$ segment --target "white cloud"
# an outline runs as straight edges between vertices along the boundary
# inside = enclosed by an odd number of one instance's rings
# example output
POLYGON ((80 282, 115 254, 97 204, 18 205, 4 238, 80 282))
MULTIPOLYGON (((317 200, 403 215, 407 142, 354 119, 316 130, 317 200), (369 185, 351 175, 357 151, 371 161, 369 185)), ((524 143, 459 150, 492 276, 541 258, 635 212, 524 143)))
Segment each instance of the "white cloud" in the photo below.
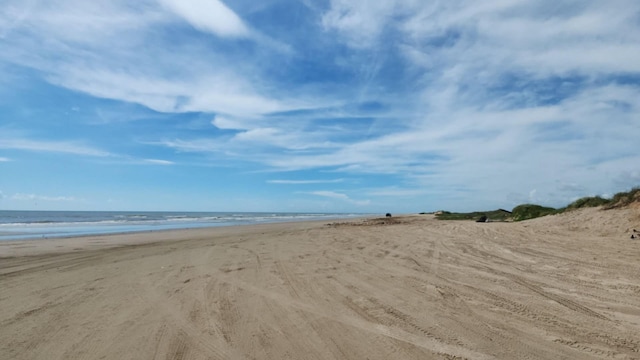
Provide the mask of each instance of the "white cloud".
POLYGON ((7 162, 11 161, 11 159, 4 157, 0 157, 0 162, 7 162))
POLYGON ((395 38, 400 50, 424 85, 415 97, 423 120, 414 128, 350 145, 330 154, 281 158, 274 165, 286 167, 343 166, 344 171, 401 172, 430 185, 436 179, 448 183, 473 183, 474 188, 491 187, 489 172, 511 174, 529 183, 535 183, 537 167, 524 165, 531 162, 543 168, 553 167, 557 175, 570 167, 578 169, 604 156, 617 157, 631 151, 632 114, 640 94, 636 87, 601 85, 590 81, 596 77, 640 71, 640 63, 632 60, 640 57, 637 18, 638 3, 632 2, 608 3, 586 2, 580 6, 569 5, 552 7, 557 11, 549 14, 545 2, 497 1, 480 3, 472 1, 437 3, 382 1, 371 7, 365 2, 331 1, 331 9, 325 14, 324 25, 342 33, 350 46, 390 49, 392 43, 380 41, 397 30, 405 36, 395 38), (560 88, 548 77, 577 75, 584 74, 586 78, 576 94, 558 95, 558 104, 540 105, 540 93, 526 93, 536 86, 535 81, 550 81, 549 88, 560 88), (502 86, 506 94, 494 94, 487 90, 502 86), (614 109, 617 103, 630 107, 629 111, 614 109), (439 155, 443 158, 433 163, 429 154, 439 155), (563 133, 558 132, 556 124, 566 123, 563 133), (514 81, 504 80, 509 76, 521 76, 514 81))
MULTIPOLYGON (((417 1, 382 0, 373 5, 367 1, 332 0, 330 9, 324 14, 323 23, 327 29, 335 30, 354 48, 392 49, 397 46, 411 64, 424 71, 425 80, 432 84, 440 79, 442 88, 447 83, 453 87, 478 83, 483 86, 510 71, 518 71, 539 77, 559 75, 622 73, 640 71, 640 62, 634 60, 640 57, 640 44, 636 40, 640 35, 637 19, 640 3, 633 1, 623 1, 612 3, 589 1, 559 5, 551 1, 495 1, 489 2, 467 1, 425 3, 417 1)), ((429 95, 441 94, 441 87, 429 95)))
POLYGON ((348 196, 344 194, 331 191, 313 191, 315 192, 310 192, 310 194, 320 196, 332 198, 336 199, 349 200, 350 200, 348 196))
POLYGON ((270 180, 266 182, 268 183, 275 184, 296 185, 316 184, 331 183, 339 183, 344 182, 344 179, 332 179, 330 180, 270 180))
POLYGON ((322 21, 323 26, 328 30, 335 30, 342 34, 350 46, 361 48, 375 45, 384 29, 398 14, 402 14, 410 8, 413 1, 381 0, 382 1, 352 0, 331 0, 331 5, 329 10, 323 14, 322 21))
POLYGON ((11 196, 11 200, 22 201, 37 201, 58 202, 76 202, 81 200, 74 197, 66 196, 47 196, 32 194, 17 193, 11 196))
POLYGON ((348 202, 352 204, 361 206, 365 206, 370 204, 370 200, 354 200, 344 193, 340 193, 332 191, 313 191, 308 194, 319 196, 343 201, 348 202))
MULTIPOLYGON (((15 137, 13 138, 0 138, 0 149, 9 149, 39 152, 57 153, 101 158, 107 158, 125 163, 142 163, 160 165, 174 165, 174 162, 160 159, 138 159, 134 157, 118 154, 111 153, 97 148, 85 145, 81 143, 68 141, 50 141, 34 140, 23 138, 15 137)), ((11 160, 7 158, 0 158, 0 162, 11 160)))
POLYGON ((254 147, 262 146, 293 150, 303 150, 335 147, 335 145, 323 140, 320 134, 307 133, 291 128, 281 127, 260 127, 240 132, 231 139, 231 144, 246 149, 247 145, 254 147))
POLYGON ((232 118, 228 116, 216 115, 210 123, 219 129, 230 130, 245 130, 249 129, 254 126, 254 125, 246 121, 246 119, 232 118))
POLYGON ((200 30, 208 32, 224 37, 247 37, 251 32, 236 13, 235 13, 221 1, 217 0, 159 0, 164 6, 183 18, 196 28, 200 30))
POLYGON ((156 165, 174 165, 175 163, 171 161, 156 159, 144 159, 143 161, 146 163, 156 165))
MULTIPOLYGON (((456 108, 444 107, 443 119, 433 118, 415 124, 407 129, 393 131, 389 134, 322 147, 336 137, 335 133, 306 131, 288 123, 269 122, 269 127, 240 132, 238 136, 227 139, 183 141, 179 146, 192 151, 218 151, 233 149, 234 156, 250 161, 256 161, 278 170, 293 170, 327 168, 337 172, 356 174, 394 174, 405 179, 405 187, 372 191, 371 196, 412 196, 426 195, 448 198, 446 205, 464 207, 470 191, 482 201, 506 208, 514 207, 516 198, 529 202, 529 194, 525 193, 518 197, 505 195, 533 188, 538 189, 536 199, 555 202, 558 206, 576 194, 558 193, 557 183, 592 184, 583 186, 586 193, 601 193, 606 187, 606 174, 617 173, 619 169, 638 170, 631 157, 625 164, 609 164, 609 160, 637 152, 634 139, 637 125, 634 119, 640 90, 631 86, 609 85, 604 87, 587 87, 556 104, 507 109, 502 106, 490 106, 480 110, 472 103, 462 103, 456 108), (266 143, 274 149, 262 148, 266 143), (256 147, 262 149, 258 155, 255 151, 256 147)), ((318 196, 344 198, 345 193, 325 192, 318 196)))
POLYGON ((458 66, 458 72, 461 81, 476 72, 476 79, 508 71, 524 71, 539 76, 560 75, 574 72, 591 73, 639 71, 640 64, 632 59, 640 56, 640 45, 635 39, 640 35, 636 18, 640 5, 632 1, 623 1, 613 4, 588 0, 579 6, 550 6, 545 2, 504 1, 487 3, 468 1, 449 6, 441 6, 436 9, 422 8, 408 21, 398 26, 411 38, 417 40, 449 41, 451 46, 440 48, 430 45, 415 45, 409 43, 405 44, 438 60, 436 67, 458 66), (556 8, 556 12, 549 12, 549 8, 556 8))
POLYGON ((408 197, 423 196, 432 193, 433 191, 427 188, 408 188, 391 187, 387 188, 384 188, 368 190, 367 193, 372 196, 395 197, 408 197))
MULTIPOLYGON (((51 83, 98 97, 138 103, 160 112, 183 112, 196 111, 221 113, 245 117, 287 109, 291 105, 286 105, 267 95, 265 88, 255 73, 262 71, 252 58, 248 59, 217 51, 204 39, 186 43, 178 42, 172 37, 161 36, 171 17, 157 2, 149 0, 133 3, 121 0, 88 2, 80 1, 55 1, 31 6, 26 3, 13 5, 0 15, 0 31, 6 34, 0 59, 20 66, 36 69, 51 83)), ((245 36, 250 33, 236 14, 219 0, 192 0, 188 1, 162 0, 166 8, 182 16, 193 25, 221 36, 245 36)), ((282 45, 260 34, 252 34, 252 40, 267 47, 266 54, 276 51, 280 59, 289 55, 281 49, 282 45)))
POLYGON ((276 101, 263 97, 255 92, 250 85, 243 84, 244 80, 240 77, 235 77, 230 74, 213 74, 203 75, 198 79, 193 79, 188 76, 183 79, 167 79, 142 73, 140 69, 133 69, 127 72, 119 72, 108 68, 96 69, 89 69, 79 65, 58 69, 59 73, 49 78, 51 82, 66 87, 82 91, 98 97, 114 99, 121 99, 142 104, 152 109, 163 112, 186 112, 190 111, 205 112, 220 112, 242 116, 249 116, 281 110, 283 106, 276 101))
POLYGON ((206 139, 186 140, 177 139, 173 140, 166 140, 158 142, 152 144, 163 146, 174 149, 181 152, 186 152, 209 153, 214 152, 223 151, 225 147, 222 143, 213 139, 206 139))
POLYGON ((87 156, 98 157, 106 157, 113 156, 111 153, 88 146, 73 142, 51 141, 44 141, 16 138, 0 138, 0 149, 11 149, 59 153, 64 153, 87 156))

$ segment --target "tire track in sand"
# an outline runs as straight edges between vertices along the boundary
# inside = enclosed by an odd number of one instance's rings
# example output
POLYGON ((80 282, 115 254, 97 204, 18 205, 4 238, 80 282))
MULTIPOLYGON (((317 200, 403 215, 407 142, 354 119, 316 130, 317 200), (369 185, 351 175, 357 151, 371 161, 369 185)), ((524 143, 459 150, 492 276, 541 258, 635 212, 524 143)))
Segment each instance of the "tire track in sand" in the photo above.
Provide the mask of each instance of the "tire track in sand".
POLYGON ((221 273, 216 275, 220 280, 224 280, 253 294, 267 298, 277 302, 282 306, 286 306, 312 314, 316 316, 340 323, 359 330, 405 342, 432 352, 445 354, 462 358, 476 359, 480 360, 485 359, 492 359, 493 357, 483 353, 477 352, 463 346, 455 344, 450 344, 434 339, 426 337, 422 334, 418 335, 407 331, 399 327, 375 323, 359 318, 351 317, 336 313, 332 310, 318 306, 314 306, 289 296, 263 289, 229 276, 225 273, 221 273))
MULTIPOLYGON (((130 284, 129 288, 142 302, 151 306, 155 309, 168 317, 171 321, 171 325, 176 326, 180 331, 187 335, 187 339, 192 339, 194 345, 203 353, 216 359, 226 360, 227 359, 241 359, 243 358, 233 351, 226 343, 215 337, 206 335, 192 324, 183 314, 176 310, 180 308, 178 305, 172 305, 168 303, 170 299, 158 293, 156 289, 139 282, 138 284, 130 284)), ((179 342, 173 341, 169 347, 175 356, 180 355, 179 346, 179 342)))

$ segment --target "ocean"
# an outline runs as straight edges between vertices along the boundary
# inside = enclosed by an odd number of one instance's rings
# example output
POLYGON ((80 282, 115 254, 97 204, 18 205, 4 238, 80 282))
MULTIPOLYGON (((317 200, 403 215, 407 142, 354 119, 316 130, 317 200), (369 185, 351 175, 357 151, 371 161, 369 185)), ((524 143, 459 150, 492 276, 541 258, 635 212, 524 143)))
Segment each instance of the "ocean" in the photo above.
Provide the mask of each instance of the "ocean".
POLYGON ((16 211, 0 210, 0 240, 12 240, 78 236, 177 229, 257 224, 262 223, 316 220, 359 217, 366 214, 306 213, 261 213, 239 212, 144 212, 96 211, 16 211))

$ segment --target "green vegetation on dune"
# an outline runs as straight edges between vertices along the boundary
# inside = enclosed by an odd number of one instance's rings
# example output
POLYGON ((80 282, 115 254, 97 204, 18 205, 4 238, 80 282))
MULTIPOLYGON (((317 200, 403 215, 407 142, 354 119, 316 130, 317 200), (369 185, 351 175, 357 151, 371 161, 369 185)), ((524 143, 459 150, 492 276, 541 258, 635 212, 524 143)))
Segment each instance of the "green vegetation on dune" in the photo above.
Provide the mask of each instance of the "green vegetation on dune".
POLYGON ((631 191, 618 193, 610 199, 606 199, 599 196, 581 198, 564 207, 559 209, 533 204, 524 204, 516 206, 511 212, 502 209, 491 211, 478 211, 466 213, 459 213, 444 211, 436 212, 436 218, 443 220, 473 220, 477 221, 484 217, 490 221, 521 221, 549 215, 557 214, 578 209, 590 207, 601 207, 604 209, 609 209, 625 207, 635 202, 640 202, 640 187, 634 187, 631 191))
POLYGON ((578 209, 588 207, 595 207, 602 206, 608 204, 610 200, 603 198, 599 196, 593 197, 584 197, 577 200, 560 210, 564 211, 578 209))
POLYGON ((609 209, 618 208, 622 207, 627 206, 634 202, 640 202, 640 187, 635 187, 628 192, 622 192, 615 194, 611 200, 605 205, 605 209, 609 209))
POLYGON ((511 219, 511 212, 501 209, 496 210, 488 211, 479 211, 467 213, 454 213, 446 211, 443 211, 436 213, 436 218, 443 220, 477 220, 483 216, 485 216, 492 221, 507 221, 511 219))
POLYGON ((555 208, 547 207, 542 206, 533 204, 523 204, 515 207, 512 212, 514 221, 519 221, 531 219, 548 215, 554 214, 558 212, 555 208))
POLYGON ((447 211, 441 211, 436 213, 436 218, 443 220, 478 220, 480 217, 485 216, 493 221, 508 221, 511 217, 511 212, 503 209, 497 209, 499 210, 483 211, 476 211, 468 213, 454 213, 447 211))

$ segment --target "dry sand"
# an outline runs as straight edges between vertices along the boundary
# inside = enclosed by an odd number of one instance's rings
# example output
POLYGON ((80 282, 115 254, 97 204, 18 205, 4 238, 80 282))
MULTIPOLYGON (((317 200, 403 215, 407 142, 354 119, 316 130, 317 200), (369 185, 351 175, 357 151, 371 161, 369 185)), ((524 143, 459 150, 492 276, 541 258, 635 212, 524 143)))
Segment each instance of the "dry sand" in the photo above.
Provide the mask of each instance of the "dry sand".
POLYGON ((439 221, 430 216, 410 216, 372 221, 316 222, 205 229, 71 239, 0 243, 0 359, 605 359, 640 359, 640 240, 630 240, 633 226, 640 230, 640 217, 637 209, 603 211, 592 209, 518 223, 484 223, 439 221))

